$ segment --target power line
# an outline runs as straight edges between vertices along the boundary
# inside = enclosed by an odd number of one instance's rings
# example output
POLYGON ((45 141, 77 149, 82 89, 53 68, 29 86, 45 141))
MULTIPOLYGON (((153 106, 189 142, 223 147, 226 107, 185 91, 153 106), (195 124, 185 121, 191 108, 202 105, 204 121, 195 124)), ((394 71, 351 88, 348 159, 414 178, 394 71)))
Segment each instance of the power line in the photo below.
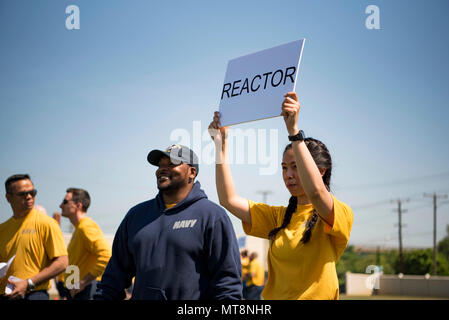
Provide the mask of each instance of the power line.
MULTIPOLYGON (((369 203, 361 204, 351 205, 351 207, 353 211, 358 210, 368 209, 380 206, 382 205, 391 204, 391 199, 387 199, 389 200, 383 200, 369 203)), ((422 198, 422 193, 417 193, 407 197, 408 200, 412 202, 421 202, 425 201, 425 205, 429 203, 423 199, 422 198), (420 198, 417 197, 419 196, 420 198)), ((440 205, 446 204, 449 203, 449 201, 444 201, 446 202, 441 202, 440 205)), ((412 208, 414 209, 410 209, 410 210, 414 210, 417 208, 412 208)))
MULTIPOLYGON (((391 213, 385 213, 381 215, 374 215, 357 217, 357 222, 359 223, 363 223, 364 225, 369 224, 367 225, 383 223, 384 221, 380 220, 383 218, 391 217, 391 213), (369 218, 366 221, 365 218, 369 218)), ((420 205, 410 209, 408 209, 408 212, 416 210, 422 208, 427 207, 428 203, 420 205)), ((391 203, 391 200, 389 200, 388 203, 391 203)), ((358 210, 356 209, 352 208, 354 209, 352 210, 358 210)), ((379 211, 382 212, 384 211, 379 211)))
POLYGON ((410 214, 410 212, 423 212, 421 211, 417 211, 417 209, 420 209, 428 206, 428 201, 427 203, 421 204, 415 207, 411 208, 408 209, 408 213, 410 214))
MULTIPOLYGON (((353 211, 363 211, 363 209, 368 209, 380 206, 387 203, 391 204, 391 200, 382 200, 382 201, 352 206, 351 207, 353 211)), ((407 209, 407 213, 414 212, 412 213, 419 212, 423 211, 416 211, 416 210, 427 207, 428 203, 425 199, 414 198, 414 196, 410 196, 406 198, 411 202, 420 202, 425 201, 425 203, 422 203, 414 207, 407 209)), ((370 224, 371 221, 390 216, 390 214, 383 214, 381 215, 357 216, 357 221, 370 224), (364 220, 364 218, 369 218, 368 220, 364 220)), ((445 204, 449 204, 449 201, 439 202, 439 207, 445 204)), ((422 196, 422 192, 420 195, 422 196)), ((379 212, 382 213, 382 211, 379 212)))
POLYGON ((352 206, 350 207, 354 210, 357 210, 370 208, 379 206, 381 205, 390 203, 390 200, 384 200, 380 201, 371 203, 358 205, 352 206))
POLYGON ((409 238, 420 237, 427 236, 433 233, 433 231, 426 231, 428 232, 423 232, 411 234, 412 235, 405 234, 404 237, 409 238))
POLYGON ((442 178, 446 176, 449 176, 449 171, 445 172, 440 173, 423 176, 416 177, 404 179, 395 180, 384 182, 374 183, 364 184, 354 185, 350 185, 345 187, 341 187, 338 189, 344 190, 353 189, 366 188, 371 188, 384 187, 393 185, 402 184, 424 180, 432 179, 437 178, 442 178))
POLYGON ((440 202, 439 206, 440 205, 441 206, 447 204, 449 204, 449 201, 443 201, 445 202, 440 202))
MULTIPOLYGON (((362 219, 361 222, 358 218, 356 221, 365 225, 368 224, 375 224, 384 223, 384 221, 380 219, 384 218, 392 216, 391 215, 391 213, 387 213, 379 216, 375 215, 376 216, 369 216, 367 217, 371 219, 366 220, 362 219)), ((365 218, 368 216, 365 216, 361 218, 365 218)))

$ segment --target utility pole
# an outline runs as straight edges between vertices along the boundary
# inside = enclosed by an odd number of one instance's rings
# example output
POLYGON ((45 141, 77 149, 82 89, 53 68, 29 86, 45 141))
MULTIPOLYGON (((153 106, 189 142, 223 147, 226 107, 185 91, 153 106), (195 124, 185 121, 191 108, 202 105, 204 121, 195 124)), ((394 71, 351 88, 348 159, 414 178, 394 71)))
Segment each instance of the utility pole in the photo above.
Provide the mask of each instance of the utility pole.
POLYGON ((404 272, 403 263, 403 254, 402 235, 402 225, 403 227, 402 220, 402 213, 405 213, 407 210, 402 209, 402 202, 408 202, 409 200, 410 199, 400 200, 402 199, 398 199, 396 200, 392 200, 392 202, 397 202, 398 206, 398 208, 399 209, 393 210, 398 212, 398 228, 399 248, 399 272, 402 273, 404 272))
POLYGON ((437 200, 438 198, 445 199, 449 196, 446 195, 448 194, 440 195, 435 194, 437 193, 429 194, 424 193, 424 197, 429 197, 433 198, 433 275, 437 275, 437 221, 437 200))
POLYGON ((267 195, 272 194, 273 192, 269 190, 261 190, 256 192, 259 194, 262 194, 263 198, 263 203, 267 204, 267 195))

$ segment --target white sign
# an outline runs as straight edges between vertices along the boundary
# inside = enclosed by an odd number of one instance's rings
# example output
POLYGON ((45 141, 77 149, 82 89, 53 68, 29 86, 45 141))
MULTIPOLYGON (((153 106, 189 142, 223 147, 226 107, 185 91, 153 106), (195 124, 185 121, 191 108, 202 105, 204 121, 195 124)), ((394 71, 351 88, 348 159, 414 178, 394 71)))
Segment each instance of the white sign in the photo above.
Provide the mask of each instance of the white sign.
POLYGON ((11 259, 6 262, 0 262, 0 278, 4 277, 7 273, 7 272, 15 257, 15 254, 14 256, 10 258, 11 259))
POLYGON ((221 116, 221 126, 227 126, 257 120, 270 118, 280 116, 281 112, 281 106, 284 99, 284 94, 291 91, 295 91, 296 81, 305 39, 301 39, 296 41, 237 58, 229 61, 221 94, 219 109, 221 116))

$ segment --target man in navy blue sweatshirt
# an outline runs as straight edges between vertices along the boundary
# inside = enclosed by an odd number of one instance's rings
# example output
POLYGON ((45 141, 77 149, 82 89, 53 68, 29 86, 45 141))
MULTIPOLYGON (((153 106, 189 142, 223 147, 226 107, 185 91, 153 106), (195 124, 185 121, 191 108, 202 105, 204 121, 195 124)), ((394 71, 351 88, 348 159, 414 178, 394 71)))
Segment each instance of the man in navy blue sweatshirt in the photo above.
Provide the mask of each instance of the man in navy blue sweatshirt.
POLYGON ((159 192, 155 198, 139 204, 130 209, 120 225, 114 239, 111 258, 99 284, 94 299, 108 300, 125 299, 125 288, 130 287, 132 278, 135 277, 132 299, 156 300, 242 299, 241 266, 237 240, 229 217, 221 207, 209 200, 199 184, 195 179, 199 171, 198 160, 194 152, 185 146, 173 145, 165 151, 154 150, 149 153, 147 159, 150 163, 158 167, 156 175, 159 192))

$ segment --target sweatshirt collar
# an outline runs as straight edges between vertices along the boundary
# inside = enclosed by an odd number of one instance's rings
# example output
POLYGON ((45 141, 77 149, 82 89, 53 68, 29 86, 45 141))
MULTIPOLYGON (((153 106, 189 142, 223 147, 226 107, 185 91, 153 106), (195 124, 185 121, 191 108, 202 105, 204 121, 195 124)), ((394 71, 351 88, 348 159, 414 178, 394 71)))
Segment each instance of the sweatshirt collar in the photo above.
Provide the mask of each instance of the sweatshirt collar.
POLYGON ((159 192, 156 197, 159 208, 162 212, 170 214, 175 213, 197 201, 203 198, 207 198, 207 196, 203 190, 201 188, 200 182, 196 181, 193 186, 191 190, 185 198, 178 203, 173 207, 169 209, 166 208, 163 199, 162 194, 159 190, 159 192))

